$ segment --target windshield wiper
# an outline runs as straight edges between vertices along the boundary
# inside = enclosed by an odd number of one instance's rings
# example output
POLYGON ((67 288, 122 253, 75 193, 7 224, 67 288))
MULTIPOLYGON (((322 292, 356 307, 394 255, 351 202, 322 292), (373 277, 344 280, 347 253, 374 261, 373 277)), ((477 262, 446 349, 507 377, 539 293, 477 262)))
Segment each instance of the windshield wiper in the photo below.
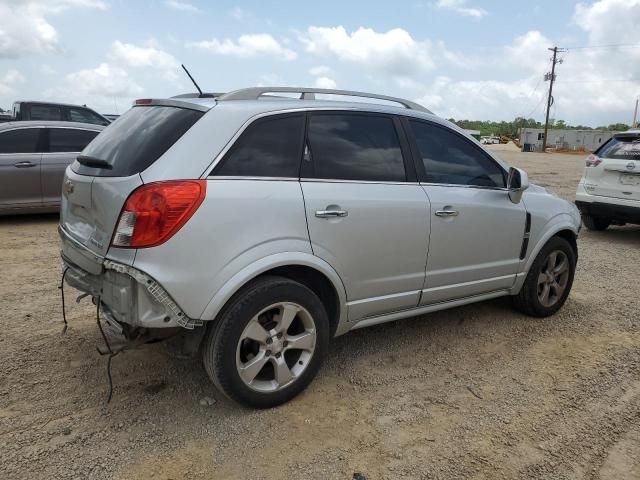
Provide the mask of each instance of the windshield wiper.
POLYGON ((85 155, 77 155, 77 161, 83 165, 90 167, 97 168, 108 169, 112 169, 113 167, 108 161, 96 157, 85 155))

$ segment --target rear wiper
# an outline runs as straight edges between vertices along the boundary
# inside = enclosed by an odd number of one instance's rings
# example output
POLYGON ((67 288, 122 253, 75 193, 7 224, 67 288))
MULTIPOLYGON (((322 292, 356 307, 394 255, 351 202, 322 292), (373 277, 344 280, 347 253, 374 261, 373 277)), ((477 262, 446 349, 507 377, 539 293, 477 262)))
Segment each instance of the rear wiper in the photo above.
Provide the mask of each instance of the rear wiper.
POLYGON ((77 161, 83 165, 95 168, 112 169, 113 167, 108 161, 96 157, 85 155, 77 155, 77 161))

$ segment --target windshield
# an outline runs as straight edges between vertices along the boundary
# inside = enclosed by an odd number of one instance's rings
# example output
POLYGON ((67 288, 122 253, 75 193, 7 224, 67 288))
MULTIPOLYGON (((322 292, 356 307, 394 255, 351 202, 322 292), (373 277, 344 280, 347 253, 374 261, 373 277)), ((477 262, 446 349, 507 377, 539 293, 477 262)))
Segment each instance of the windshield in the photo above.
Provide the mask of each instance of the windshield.
POLYGON ((161 106, 135 106, 102 131, 83 151, 80 159, 73 164, 73 171, 82 175, 105 176, 129 176, 143 171, 151 165, 161 156, 187 131, 203 116, 203 112, 175 107, 161 106), (85 161, 86 157, 93 161, 85 161))

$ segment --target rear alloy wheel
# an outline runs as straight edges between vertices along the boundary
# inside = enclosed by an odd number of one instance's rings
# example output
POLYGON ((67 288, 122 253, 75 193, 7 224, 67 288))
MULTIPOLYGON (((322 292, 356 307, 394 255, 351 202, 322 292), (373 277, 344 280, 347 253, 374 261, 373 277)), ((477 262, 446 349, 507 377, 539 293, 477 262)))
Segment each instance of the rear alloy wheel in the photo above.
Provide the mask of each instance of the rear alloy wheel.
POLYGON ((518 294, 513 297, 515 307, 525 314, 537 317, 546 317, 555 313, 561 308, 569 294, 574 278, 576 263, 576 252, 566 239, 554 236, 542 249, 534 261, 528 273, 523 286, 518 294))
POLYGON ((286 278, 274 277, 265 277, 259 279, 234 296, 206 337, 203 352, 203 361, 208 374, 219 389, 232 399, 246 406, 257 408, 269 408, 288 401, 302 391, 311 381, 319 369, 329 341, 329 324, 325 309, 318 297, 304 285, 286 278))
POLYGON ((597 217, 589 215, 583 215, 582 219, 585 225, 589 230, 596 231, 602 231, 607 229, 611 225, 611 220, 601 217, 597 217))

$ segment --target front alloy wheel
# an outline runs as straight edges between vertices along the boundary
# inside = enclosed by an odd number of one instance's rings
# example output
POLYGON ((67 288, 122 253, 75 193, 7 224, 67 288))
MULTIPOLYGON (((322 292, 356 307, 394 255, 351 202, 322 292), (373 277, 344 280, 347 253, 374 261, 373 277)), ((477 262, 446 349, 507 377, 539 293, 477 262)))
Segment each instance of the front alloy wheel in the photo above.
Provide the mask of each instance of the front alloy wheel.
POLYGON ((520 311, 528 315, 539 317, 546 317, 552 315, 562 307, 570 292, 576 268, 577 253, 573 246, 564 238, 557 236, 550 239, 537 255, 530 268, 524 283, 519 293, 513 297, 514 306, 520 311))
POLYGON ((541 304, 548 308, 554 306, 562 297, 567 286, 569 278, 569 261, 566 254, 560 250, 554 250, 549 254, 545 263, 538 277, 538 297, 541 304))

